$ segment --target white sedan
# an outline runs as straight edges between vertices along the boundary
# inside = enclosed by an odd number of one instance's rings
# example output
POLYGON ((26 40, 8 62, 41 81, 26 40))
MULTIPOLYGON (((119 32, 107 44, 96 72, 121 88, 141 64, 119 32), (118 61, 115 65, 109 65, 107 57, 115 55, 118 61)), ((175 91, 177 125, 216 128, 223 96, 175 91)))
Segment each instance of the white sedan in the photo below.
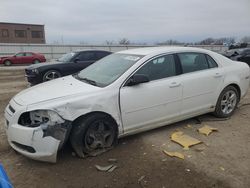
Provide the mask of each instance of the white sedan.
POLYGON ((30 158, 43 161, 56 162, 57 152, 68 139, 79 157, 96 155, 112 147, 120 137, 152 129, 206 113, 213 112, 216 117, 228 117, 232 115, 240 99, 246 95, 249 85, 250 70, 247 64, 233 61, 221 55, 207 50, 187 47, 156 47, 148 48, 133 49, 112 54, 100 60, 77 74, 61 78, 26 89, 15 96, 7 106, 5 112, 7 137, 10 145, 17 151, 30 158))

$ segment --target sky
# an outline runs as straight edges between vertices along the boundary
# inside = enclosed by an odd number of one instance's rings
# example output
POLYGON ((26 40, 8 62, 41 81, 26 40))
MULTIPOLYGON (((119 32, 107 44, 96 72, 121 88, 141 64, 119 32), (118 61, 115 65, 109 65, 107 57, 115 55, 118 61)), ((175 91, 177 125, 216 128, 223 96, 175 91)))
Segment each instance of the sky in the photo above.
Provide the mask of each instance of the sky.
POLYGON ((67 44, 77 44, 81 43, 96 44, 102 44, 106 41, 111 41, 116 42, 123 38, 128 38, 131 42, 152 44, 156 42, 162 42, 171 39, 186 42, 196 42, 208 37, 218 38, 223 37, 235 37, 239 39, 244 36, 250 36, 250 0, 122 0, 46 0, 0 0, 0 22, 6 22, 44 24, 47 44, 57 42, 67 44))

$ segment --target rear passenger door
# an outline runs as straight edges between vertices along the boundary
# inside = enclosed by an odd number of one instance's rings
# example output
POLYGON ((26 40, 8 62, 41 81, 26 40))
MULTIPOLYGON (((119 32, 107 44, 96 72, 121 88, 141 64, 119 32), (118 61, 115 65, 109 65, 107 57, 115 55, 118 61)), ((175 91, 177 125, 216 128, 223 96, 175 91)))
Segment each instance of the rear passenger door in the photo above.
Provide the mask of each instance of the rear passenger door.
POLYGON ((181 115, 188 116, 192 114, 196 114, 201 112, 206 112, 214 106, 218 96, 218 91, 221 87, 223 80, 223 71, 213 59, 209 55, 201 53, 191 53, 181 53, 177 54, 179 61, 181 65, 183 74, 180 76, 182 81, 183 89, 183 95, 181 115))
POLYGON ((24 56, 25 61, 24 59, 25 63, 32 64, 33 62, 33 54, 31 53, 25 53, 25 58, 24 56))

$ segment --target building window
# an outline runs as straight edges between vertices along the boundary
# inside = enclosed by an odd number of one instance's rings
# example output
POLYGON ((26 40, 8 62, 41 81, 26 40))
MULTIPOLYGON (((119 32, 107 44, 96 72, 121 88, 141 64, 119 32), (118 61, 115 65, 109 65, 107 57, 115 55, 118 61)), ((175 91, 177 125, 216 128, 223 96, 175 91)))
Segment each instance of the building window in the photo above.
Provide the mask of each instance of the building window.
POLYGON ((15 30, 15 37, 20 38, 26 38, 27 36, 27 34, 25 30, 15 30))
POLYGON ((43 35, 42 31, 33 31, 31 32, 32 38, 42 38, 43 36, 43 35))
POLYGON ((2 37, 6 37, 4 38, 9 37, 9 33, 8 29, 2 29, 2 37))

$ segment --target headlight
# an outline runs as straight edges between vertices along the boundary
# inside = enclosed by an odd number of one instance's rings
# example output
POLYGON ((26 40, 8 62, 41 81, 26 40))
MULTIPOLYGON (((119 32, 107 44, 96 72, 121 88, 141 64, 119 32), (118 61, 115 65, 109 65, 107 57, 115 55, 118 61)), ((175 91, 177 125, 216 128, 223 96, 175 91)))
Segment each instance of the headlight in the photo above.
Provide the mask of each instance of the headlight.
POLYGON ((27 112, 23 113, 20 117, 18 123, 21 125, 29 127, 37 127, 41 125, 43 125, 48 126, 46 125, 52 126, 58 124, 64 123, 65 121, 64 119, 59 116, 56 112, 49 110, 34 110, 36 111, 27 112))
POLYGON ((40 72, 36 69, 32 69, 31 72, 37 74, 40 72))

